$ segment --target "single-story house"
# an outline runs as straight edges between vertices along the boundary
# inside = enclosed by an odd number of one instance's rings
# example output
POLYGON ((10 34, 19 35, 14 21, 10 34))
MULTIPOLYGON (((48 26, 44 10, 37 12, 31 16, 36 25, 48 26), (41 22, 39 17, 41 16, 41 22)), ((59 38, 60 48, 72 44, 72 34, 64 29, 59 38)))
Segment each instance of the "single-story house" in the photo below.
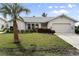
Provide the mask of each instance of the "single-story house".
MULTIPOLYGON (((75 31, 75 22, 78 22, 72 18, 67 16, 68 15, 61 14, 63 15, 61 15, 54 17, 23 17, 23 21, 21 20, 17 20, 18 28, 18 30, 31 30, 35 28, 47 28, 53 30, 57 31, 55 32, 64 33, 62 32, 67 33, 74 33, 75 31)), ((13 26, 13 21, 11 20, 9 21, 8 22, 8 28, 12 28, 13 26)))

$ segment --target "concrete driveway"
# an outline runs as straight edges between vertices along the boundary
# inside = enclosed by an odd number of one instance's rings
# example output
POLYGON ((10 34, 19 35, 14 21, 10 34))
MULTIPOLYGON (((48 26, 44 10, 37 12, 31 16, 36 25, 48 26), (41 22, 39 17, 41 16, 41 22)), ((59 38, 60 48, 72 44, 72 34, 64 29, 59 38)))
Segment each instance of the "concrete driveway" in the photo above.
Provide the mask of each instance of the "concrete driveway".
POLYGON ((79 49, 79 35, 78 35, 74 33, 56 33, 57 36, 61 38, 65 41, 72 45, 74 47, 78 49, 79 49))

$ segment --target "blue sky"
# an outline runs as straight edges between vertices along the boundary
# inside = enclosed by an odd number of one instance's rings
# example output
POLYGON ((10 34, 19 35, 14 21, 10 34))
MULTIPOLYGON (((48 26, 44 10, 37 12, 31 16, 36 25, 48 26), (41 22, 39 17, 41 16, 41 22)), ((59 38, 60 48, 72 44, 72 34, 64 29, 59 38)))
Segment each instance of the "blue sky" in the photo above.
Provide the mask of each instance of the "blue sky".
POLYGON ((21 16, 26 17, 33 17, 31 16, 41 17, 42 13, 44 12, 48 14, 48 17, 52 17, 58 15, 63 14, 63 13, 77 20, 79 20, 79 3, 21 3, 22 6, 31 10, 31 11, 32 12, 27 15, 23 13, 21 13, 21 16))
POLYGON ((79 18, 79 4, 77 3, 22 3, 21 5, 31 10, 31 13, 27 15, 23 13, 21 15, 24 17, 33 17, 31 16, 41 17, 41 14, 44 12, 48 14, 48 17, 52 17, 60 14, 64 14, 63 13, 69 16, 78 20, 79 18))

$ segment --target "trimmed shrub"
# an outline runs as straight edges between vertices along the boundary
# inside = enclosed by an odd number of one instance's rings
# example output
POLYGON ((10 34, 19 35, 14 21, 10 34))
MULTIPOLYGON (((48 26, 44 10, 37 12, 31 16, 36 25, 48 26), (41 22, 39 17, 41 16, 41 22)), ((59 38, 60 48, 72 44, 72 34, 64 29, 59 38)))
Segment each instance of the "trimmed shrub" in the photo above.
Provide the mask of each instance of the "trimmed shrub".
POLYGON ((29 31, 31 32, 30 33, 36 32, 36 30, 34 29, 29 31))
POLYGON ((49 33, 54 34, 55 32, 55 30, 46 29, 40 28, 38 29, 38 33, 49 33))
POLYGON ((9 30, 7 30, 6 33, 9 33, 9 30))
POLYGON ((55 30, 51 30, 51 33, 54 34, 55 32, 55 30))
POLYGON ((75 33, 79 34, 79 26, 76 26, 75 29, 75 33))
POLYGON ((21 33, 25 33, 25 30, 21 30, 21 33))
POLYGON ((11 29, 9 28, 8 27, 6 33, 13 33, 13 30, 9 30, 11 29))
POLYGON ((26 34, 27 33, 31 32, 29 30, 25 30, 26 34))

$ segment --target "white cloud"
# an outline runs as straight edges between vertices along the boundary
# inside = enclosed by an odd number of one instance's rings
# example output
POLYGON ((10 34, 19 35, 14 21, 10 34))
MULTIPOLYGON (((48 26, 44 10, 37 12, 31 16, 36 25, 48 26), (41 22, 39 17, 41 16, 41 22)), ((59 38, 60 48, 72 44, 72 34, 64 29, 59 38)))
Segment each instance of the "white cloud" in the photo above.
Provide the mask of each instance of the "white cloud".
POLYGON ((65 6, 54 6, 54 8, 65 8, 65 6))
POLYGON ((58 8, 58 6, 53 6, 56 8, 58 8))
POLYGON ((79 13, 79 9, 77 12, 79 13))
POLYGON ((52 6, 48 6, 48 8, 52 8, 52 6))
POLYGON ((71 8, 74 6, 72 4, 68 4, 68 7, 71 8))
POLYGON ((67 10, 63 9, 59 10, 55 10, 51 12, 57 14, 63 14, 61 13, 68 14, 69 12, 67 10))
POLYGON ((77 12, 79 13, 79 9, 77 12))
POLYGON ((68 7, 71 8, 76 7, 76 5, 74 4, 68 4, 68 7))

